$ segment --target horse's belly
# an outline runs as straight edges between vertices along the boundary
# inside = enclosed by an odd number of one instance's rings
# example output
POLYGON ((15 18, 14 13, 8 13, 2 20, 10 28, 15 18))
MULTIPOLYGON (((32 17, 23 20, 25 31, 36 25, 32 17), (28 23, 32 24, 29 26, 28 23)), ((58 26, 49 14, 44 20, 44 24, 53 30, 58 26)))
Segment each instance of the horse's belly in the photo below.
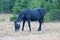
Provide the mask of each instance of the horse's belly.
POLYGON ((40 17, 33 17, 32 16, 31 21, 36 21, 40 19, 40 17))
POLYGON ((37 19, 31 19, 31 21, 37 21, 37 19))

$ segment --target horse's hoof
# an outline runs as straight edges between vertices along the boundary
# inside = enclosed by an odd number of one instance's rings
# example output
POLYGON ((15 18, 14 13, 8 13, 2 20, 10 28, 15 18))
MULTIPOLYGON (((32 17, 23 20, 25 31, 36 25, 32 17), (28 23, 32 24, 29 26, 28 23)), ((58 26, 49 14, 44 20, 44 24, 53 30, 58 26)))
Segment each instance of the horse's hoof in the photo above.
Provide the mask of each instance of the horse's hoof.
POLYGON ((24 31, 24 29, 21 30, 24 31))
POLYGON ((22 31, 24 31, 23 29, 22 31))
POLYGON ((29 31, 31 31, 30 29, 29 31))
POLYGON ((38 31, 41 31, 39 28, 38 31))

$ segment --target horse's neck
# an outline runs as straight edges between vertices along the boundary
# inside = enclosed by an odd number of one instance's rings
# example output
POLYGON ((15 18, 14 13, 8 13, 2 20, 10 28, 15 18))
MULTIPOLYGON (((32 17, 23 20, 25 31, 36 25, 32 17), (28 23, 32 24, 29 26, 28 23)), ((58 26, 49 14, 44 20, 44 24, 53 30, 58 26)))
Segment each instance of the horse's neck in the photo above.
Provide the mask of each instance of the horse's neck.
POLYGON ((21 21, 20 16, 21 15, 19 15, 16 21, 19 22, 21 21))
POLYGON ((18 19, 15 21, 18 25, 20 22, 20 20, 18 19))
POLYGON ((17 19, 16 22, 20 22, 20 19, 17 19))

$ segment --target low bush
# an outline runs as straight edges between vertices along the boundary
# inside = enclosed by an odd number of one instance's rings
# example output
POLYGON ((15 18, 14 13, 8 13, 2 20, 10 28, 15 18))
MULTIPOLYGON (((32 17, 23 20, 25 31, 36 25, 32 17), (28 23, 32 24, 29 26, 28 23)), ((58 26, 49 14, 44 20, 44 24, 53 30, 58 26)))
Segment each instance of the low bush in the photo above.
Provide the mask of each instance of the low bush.
POLYGON ((11 15, 10 17, 10 21, 15 21, 17 18, 17 16, 15 15, 11 15))

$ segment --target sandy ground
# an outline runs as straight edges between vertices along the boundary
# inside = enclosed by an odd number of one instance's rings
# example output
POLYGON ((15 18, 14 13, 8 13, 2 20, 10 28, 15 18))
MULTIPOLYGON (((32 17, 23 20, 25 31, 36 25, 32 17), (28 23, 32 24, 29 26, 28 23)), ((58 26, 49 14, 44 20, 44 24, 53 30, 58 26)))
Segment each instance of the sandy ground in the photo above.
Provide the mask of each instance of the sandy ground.
POLYGON ((32 30, 30 33, 28 26, 27 22, 26 22, 24 31, 23 32, 21 31, 22 25, 22 21, 21 23, 21 27, 19 31, 17 32, 14 31, 14 23, 9 21, 10 14, 0 14, 0 18, 2 18, 2 17, 8 20, 4 21, 5 22, 0 22, 0 40, 60 40, 60 22, 53 22, 55 23, 51 22, 50 22, 42 24, 42 31, 38 32, 37 30, 39 26, 39 23, 37 22, 31 22, 31 26, 32 30))

